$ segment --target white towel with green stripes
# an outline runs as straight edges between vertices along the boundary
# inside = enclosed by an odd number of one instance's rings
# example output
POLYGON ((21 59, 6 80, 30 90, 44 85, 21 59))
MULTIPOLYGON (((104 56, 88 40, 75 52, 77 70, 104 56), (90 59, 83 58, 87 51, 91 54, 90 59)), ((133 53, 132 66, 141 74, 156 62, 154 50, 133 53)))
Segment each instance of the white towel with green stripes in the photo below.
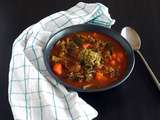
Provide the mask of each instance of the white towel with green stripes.
POLYGON ((72 25, 87 23, 96 24, 102 25, 109 28, 113 25, 115 21, 111 18, 109 13, 108 8, 100 3, 85 3, 81 2, 73 7, 65 11, 61 11, 57 13, 51 15, 39 21, 38 23, 34 24, 23 31, 14 42, 13 44, 11 62, 10 60, 9 83, 8 93, 9 97, 9 101, 13 114, 15 120, 90 120, 96 117, 98 113, 93 107, 86 103, 83 99, 79 97, 77 92, 73 91, 70 91, 51 77, 48 73, 44 64, 43 57, 43 49, 45 45, 51 36, 59 30, 72 25))

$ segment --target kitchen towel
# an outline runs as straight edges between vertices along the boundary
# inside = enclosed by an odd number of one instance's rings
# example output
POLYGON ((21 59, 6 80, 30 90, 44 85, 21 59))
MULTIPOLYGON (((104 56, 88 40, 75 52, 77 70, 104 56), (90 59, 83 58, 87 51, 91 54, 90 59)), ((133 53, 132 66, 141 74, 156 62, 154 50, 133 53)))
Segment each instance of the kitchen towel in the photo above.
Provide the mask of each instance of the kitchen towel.
POLYGON ((87 23, 88 24, 96 24, 104 26, 109 28, 113 25, 115 21, 111 18, 107 7, 100 3, 86 3, 80 2, 73 7, 65 11, 61 11, 51 15, 41 20, 37 23, 32 25, 23 31, 14 42, 12 48, 12 55, 10 63, 9 76, 9 85, 8 90, 9 102, 12 110, 13 116, 15 120, 90 120, 96 117, 98 113, 93 107, 86 103, 83 99, 79 97, 77 92, 69 90, 52 78, 47 71, 44 64, 43 55, 43 49, 50 37, 63 28, 68 27, 74 25, 87 23))

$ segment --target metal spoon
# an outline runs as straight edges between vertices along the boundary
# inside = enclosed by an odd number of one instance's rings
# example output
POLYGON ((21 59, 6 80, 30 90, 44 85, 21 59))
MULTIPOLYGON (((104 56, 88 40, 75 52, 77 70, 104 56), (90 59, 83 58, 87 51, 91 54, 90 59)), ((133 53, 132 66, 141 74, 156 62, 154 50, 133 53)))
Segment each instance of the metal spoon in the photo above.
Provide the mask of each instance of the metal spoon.
POLYGON ((135 30, 130 27, 124 27, 121 32, 121 35, 128 41, 135 52, 137 52, 143 61, 148 70, 154 81, 159 90, 160 90, 160 83, 153 72, 152 71, 150 67, 146 61, 142 54, 139 50, 141 46, 141 40, 138 34, 135 30))

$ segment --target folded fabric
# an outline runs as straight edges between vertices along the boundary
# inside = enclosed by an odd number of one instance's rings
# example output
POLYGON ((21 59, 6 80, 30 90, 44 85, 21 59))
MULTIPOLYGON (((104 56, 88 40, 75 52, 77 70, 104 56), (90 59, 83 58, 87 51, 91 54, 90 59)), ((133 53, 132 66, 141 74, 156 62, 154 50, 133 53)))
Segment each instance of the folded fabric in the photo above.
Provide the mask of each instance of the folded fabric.
POLYGON ((10 63, 9 80, 9 87, 8 89, 9 101, 13 114, 15 120, 90 120, 94 118, 98 115, 97 111, 91 106, 78 96, 77 92, 68 90, 62 85, 52 78, 47 71, 43 59, 43 49, 50 37, 58 31, 64 28, 72 25, 88 23, 101 25, 109 28, 113 25, 115 21, 111 18, 108 12, 108 8, 103 5, 99 3, 89 3, 91 4, 81 2, 76 5, 68 10, 59 12, 49 16, 43 19, 37 23, 29 27, 20 34, 18 38, 14 41, 12 51, 12 55, 10 63))

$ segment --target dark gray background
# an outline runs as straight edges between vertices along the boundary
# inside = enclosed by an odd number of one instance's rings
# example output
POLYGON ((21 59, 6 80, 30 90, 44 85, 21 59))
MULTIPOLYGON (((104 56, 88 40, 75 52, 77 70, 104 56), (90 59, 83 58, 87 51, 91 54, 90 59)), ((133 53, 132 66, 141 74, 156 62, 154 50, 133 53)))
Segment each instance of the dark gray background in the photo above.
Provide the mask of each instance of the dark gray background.
MULTIPOLYGON (((118 87, 108 91, 100 93, 89 93, 91 94, 80 93, 80 96, 99 111, 99 115, 96 120, 154 120, 160 120, 160 94, 154 84, 152 79, 149 74, 139 57, 136 54, 136 64, 134 69, 131 75, 127 81, 118 87)), ((10 107, 8 101, 8 73, 9 65, 11 54, 11 50, 12 44, 14 40, 24 29, 33 24, 37 22, 41 19, 49 15, 59 11, 67 9, 72 6, 76 4, 79 0, 42 0, 44 1, 36 0, 0 0, 0 120, 11 120, 13 119, 10 107)), ((159 55, 160 47, 160 9, 160 0, 83 0, 86 2, 100 2, 109 7, 110 13, 112 18, 116 19, 116 23, 113 27, 113 29, 119 32, 121 31, 122 27, 128 25, 136 29, 140 35, 142 40, 142 46, 141 50, 149 64, 150 64, 153 70, 156 74, 159 79, 160 77, 160 53, 159 55)))

